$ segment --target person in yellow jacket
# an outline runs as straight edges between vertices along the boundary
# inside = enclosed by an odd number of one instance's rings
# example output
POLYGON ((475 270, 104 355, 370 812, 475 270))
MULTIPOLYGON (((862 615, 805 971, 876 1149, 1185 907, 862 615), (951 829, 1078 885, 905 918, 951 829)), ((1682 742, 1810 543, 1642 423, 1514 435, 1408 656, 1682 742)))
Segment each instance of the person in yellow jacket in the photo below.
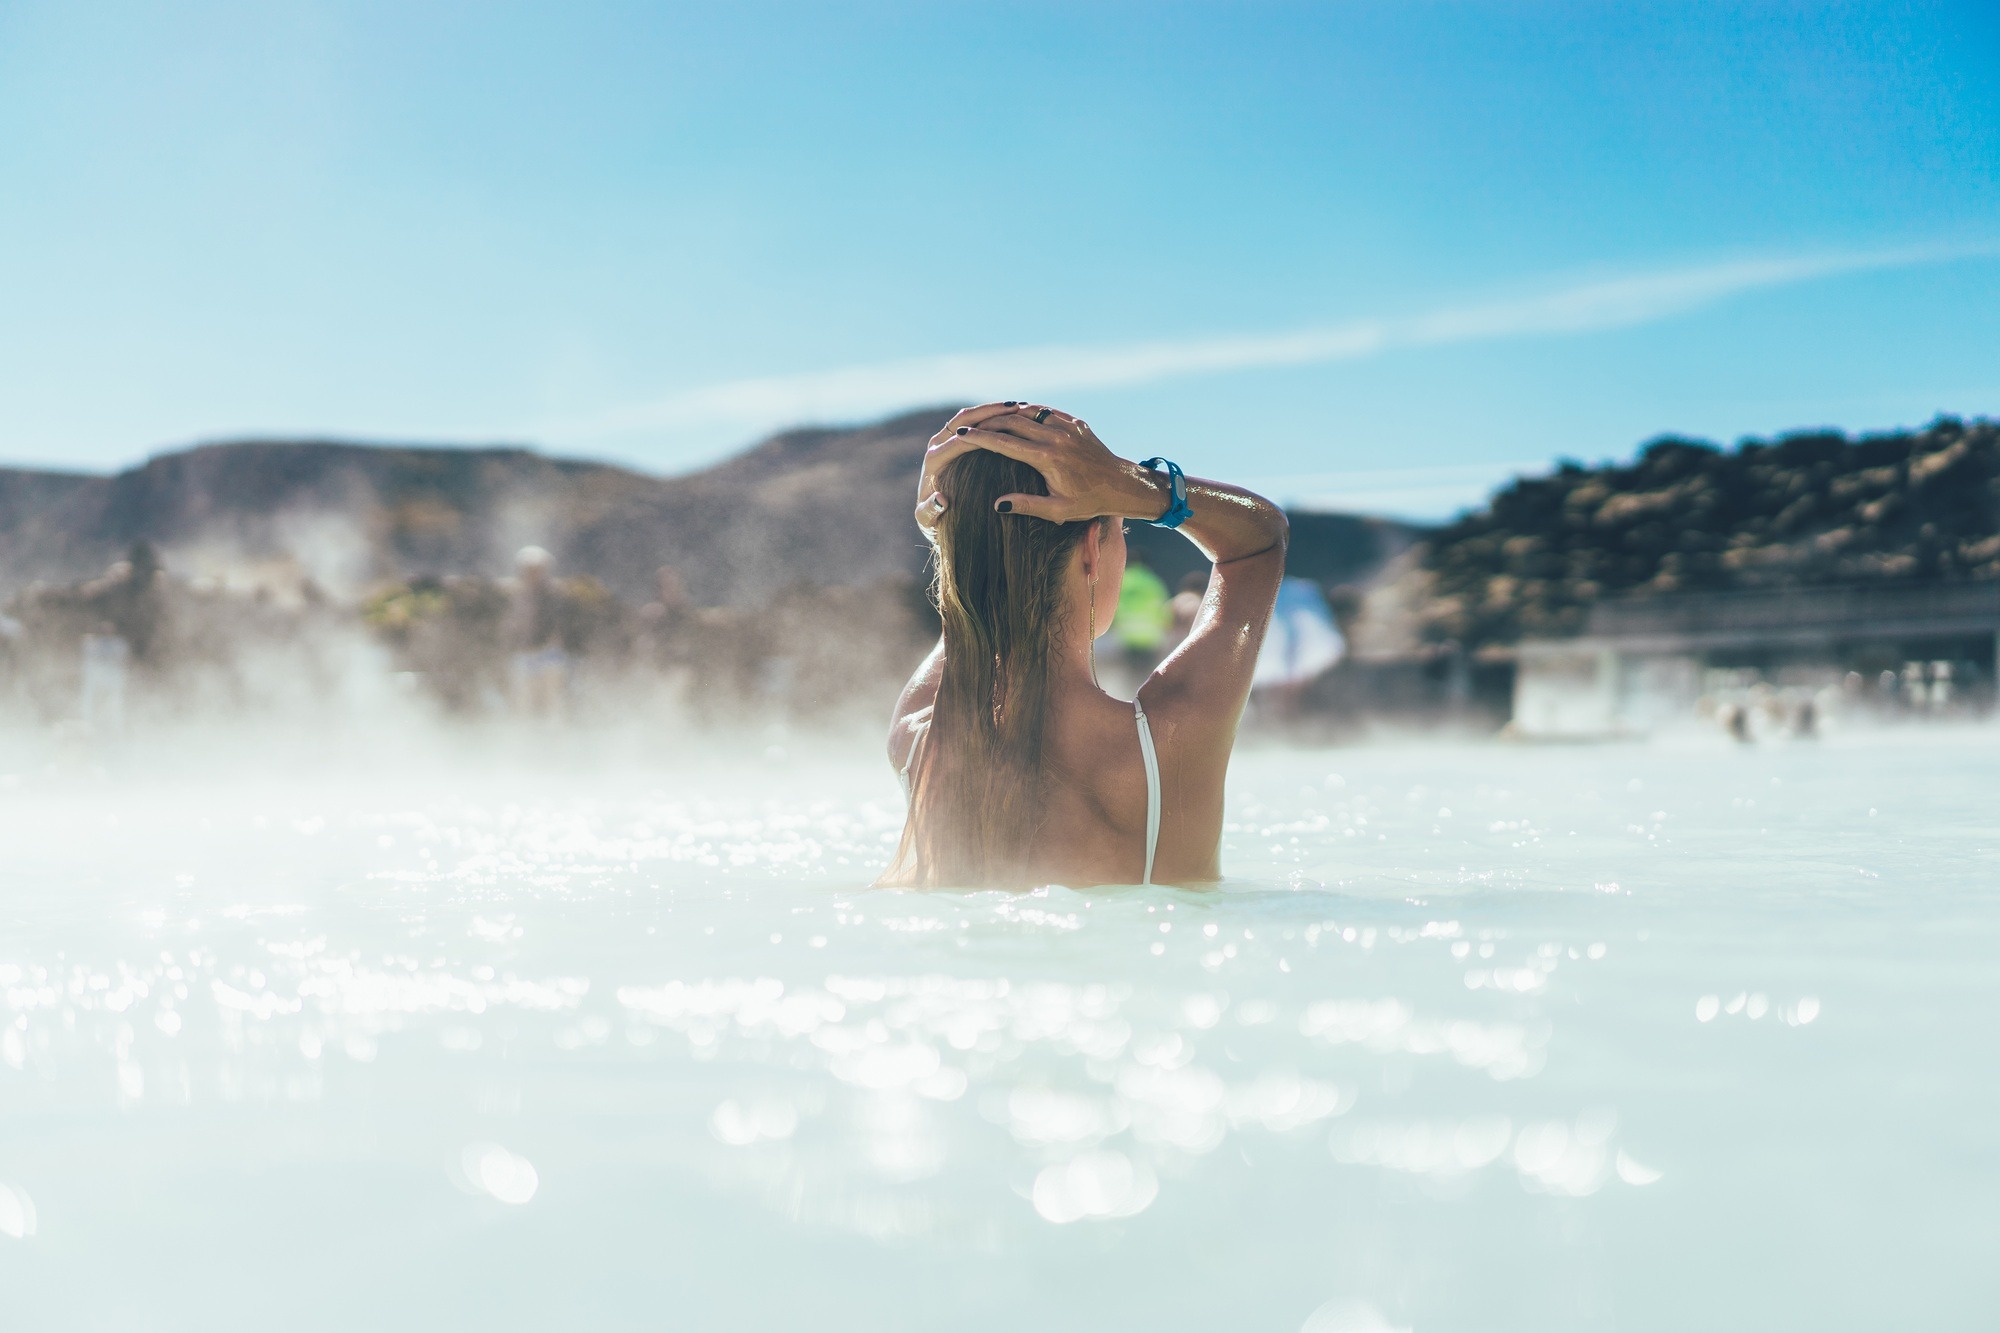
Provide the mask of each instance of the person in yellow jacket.
POLYGON ((1169 591, 1163 581, 1144 564, 1128 563, 1122 582, 1117 609, 1108 636, 1138 665, 1149 671, 1163 654, 1162 648, 1174 623, 1169 591))

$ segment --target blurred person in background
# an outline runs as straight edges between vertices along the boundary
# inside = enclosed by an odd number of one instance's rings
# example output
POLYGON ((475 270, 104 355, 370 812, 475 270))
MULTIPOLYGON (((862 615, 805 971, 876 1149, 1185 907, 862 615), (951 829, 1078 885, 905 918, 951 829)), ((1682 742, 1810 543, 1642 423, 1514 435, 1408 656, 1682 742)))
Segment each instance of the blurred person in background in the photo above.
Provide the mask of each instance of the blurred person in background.
POLYGON ((1208 578, 1197 570, 1184 576, 1169 605, 1172 620, 1164 644, 1164 652, 1169 653, 1189 636, 1198 615, 1208 578))
POLYGON ((1165 656, 1170 647, 1168 637, 1173 627, 1173 613, 1166 584, 1144 564, 1128 563, 1122 582, 1109 636, 1121 656, 1124 669, 1135 684, 1144 680, 1165 656))
POLYGON ((775 652, 769 617, 751 609, 736 607, 708 607, 698 612, 698 632, 692 641, 689 693, 698 720, 720 724, 733 722, 759 708, 759 693, 769 681, 764 664, 775 652))
POLYGON ((99 624, 81 639, 81 684, 79 716, 87 734, 116 738, 123 733, 128 672, 132 654, 130 645, 107 620, 99 624))
POLYGON ((647 659, 657 670, 674 672, 686 665, 689 654, 688 638, 695 625, 695 612, 683 578, 673 565, 659 567, 656 573, 656 599, 640 609, 639 616, 647 659))
POLYGON ((1164 458, 1137 463, 1115 456, 1084 422, 1048 407, 1010 402, 965 409, 931 440, 920 474, 916 518, 933 545, 942 638, 909 681, 896 708, 887 749, 911 797, 906 827, 884 885, 1025 887, 1037 884, 1204 883, 1218 880, 1225 772, 1284 565, 1288 524, 1278 507, 1244 489, 1186 477, 1164 458), (1213 563, 1207 590, 1188 639, 1142 684, 1134 704, 1115 699, 1098 685, 1094 669, 1094 640, 1115 615, 1126 562, 1125 520, 1177 527, 1213 563))
POLYGON ((1346 645, 1320 586, 1308 579, 1287 576, 1278 589, 1271 625, 1258 657, 1251 687, 1261 715, 1266 713, 1276 721, 1296 718, 1306 688, 1343 658, 1346 645))
POLYGON ((505 631, 510 651, 510 672, 516 711, 533 718, 559 718, 564 708, 570 663, 563 643, 560 599, 552 579, 553 560, 548 550, 530 545, 518 551, 505 631))
POLYGON ((1791 732, 1796 739, 1817 739, 1819 735, 1820 706, 1813 694, 1806 694, 1795 706, 1791 720, 1791 732))
POLYGON ((165 619, 166 577, 157 552, 150 542, 138 541, 129 548, 126 558, 113 564, 102 577, 83 586, 83 595, 111 624, 115 633, 125 640, 131 657, 144 661, 152 657, 165 619))
POLYGON ((155 660, 162 655, 167 606, 167 580, 157 553, 151 544, 141 540, 131 545, 125 558, 113 562, 102 575, 69 589, 48 589, 43 595, 53 603, 65 603, 92 618, 85 635, 106 633, 124 641, 124 661, 162 665, 155 660))

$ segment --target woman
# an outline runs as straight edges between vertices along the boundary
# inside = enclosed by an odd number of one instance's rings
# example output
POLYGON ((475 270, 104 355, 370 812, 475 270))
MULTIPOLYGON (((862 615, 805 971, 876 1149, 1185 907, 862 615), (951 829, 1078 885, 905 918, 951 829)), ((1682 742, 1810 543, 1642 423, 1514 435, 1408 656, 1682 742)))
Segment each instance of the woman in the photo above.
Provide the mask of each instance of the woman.
POLYGON ((1238 488, 1186 478, 1164 459, 1138 464, 1114 456, 1081 420, 1039 405, 1006 402, 962 410, 931 440, 922 469, 916 518, 935 548, 935 598, 943 623, 942 639, 905 686, 888 747, 910 795, 909 820, 884 885, 938 887, 1214 882, 1218 878, 1225 769, 1284 565, 1287 521, 1274 504, 1238 488), (1096 685, 1091 646, 1116 609, 1126 558, 1125 519, 1178 526, 1214 565, 1192 632, 1139 689, 1137 705, 1112 698, 1096 685))

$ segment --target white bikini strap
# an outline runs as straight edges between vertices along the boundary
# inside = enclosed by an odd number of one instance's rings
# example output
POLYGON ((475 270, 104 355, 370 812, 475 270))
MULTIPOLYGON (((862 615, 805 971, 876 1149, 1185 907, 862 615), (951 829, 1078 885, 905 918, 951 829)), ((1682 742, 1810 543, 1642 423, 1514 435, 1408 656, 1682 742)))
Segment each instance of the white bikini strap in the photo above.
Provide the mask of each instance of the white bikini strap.
POLYGON ((1147 782, 1147 816, 1145 842, 1145 871, 1141 883, 1151 886, 1162 814, 1162 789, 1155 746, 1147 717, 1141 704, 1135 699, 1134 704, 1138 735, 1147 782))

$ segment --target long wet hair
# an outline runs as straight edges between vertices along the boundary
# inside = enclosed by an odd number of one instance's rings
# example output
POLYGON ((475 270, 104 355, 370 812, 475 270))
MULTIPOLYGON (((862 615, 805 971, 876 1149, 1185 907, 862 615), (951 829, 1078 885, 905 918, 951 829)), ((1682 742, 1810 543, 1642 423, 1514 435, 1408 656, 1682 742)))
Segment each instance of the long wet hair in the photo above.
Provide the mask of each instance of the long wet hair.
POLYGON ((1063 579, 1072 553, 1096 520, 1061 523, 995 513, 994 501, 1006 493, 1047 494, 1043 477, 1026 464, 983 449, 959 457, 942 470, 938 488, 948 503, 936 526, 931 594, 943 626, 944 665, 928 732, 918 740, 911 766, 911 810, 889 881, 923 887, 1008 885, 1025 882, 1027 861, 1045 812, 1044 746, 1056 649, 1067 610, 1063 579))

